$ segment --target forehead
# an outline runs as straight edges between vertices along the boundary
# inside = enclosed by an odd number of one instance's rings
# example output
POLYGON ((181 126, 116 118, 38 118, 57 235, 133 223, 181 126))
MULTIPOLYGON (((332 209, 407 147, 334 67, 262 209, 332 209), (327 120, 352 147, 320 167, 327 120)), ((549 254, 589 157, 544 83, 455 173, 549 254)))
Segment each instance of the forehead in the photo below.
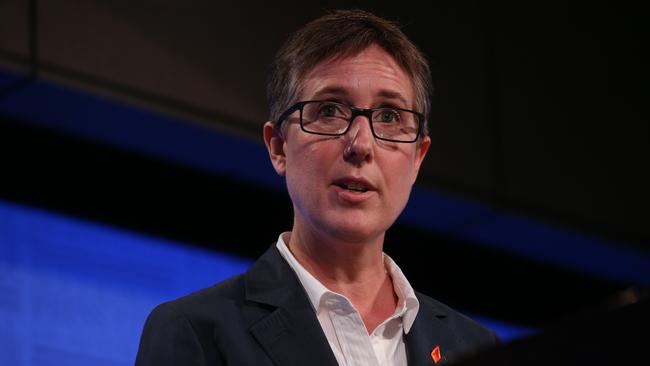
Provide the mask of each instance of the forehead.
POLYGON ((327 95, 321 94, 343 94, 351 99, 357 99, 357 97, 383 97, 390 96, 402 100, 403 104, 409 106, 413 104, 413 84, 411 78, 389 53, 377 45, 372 45, 355 54, 330 58, 320 62, 305 74, 301 87, 301 99, 313 99, 327 95))

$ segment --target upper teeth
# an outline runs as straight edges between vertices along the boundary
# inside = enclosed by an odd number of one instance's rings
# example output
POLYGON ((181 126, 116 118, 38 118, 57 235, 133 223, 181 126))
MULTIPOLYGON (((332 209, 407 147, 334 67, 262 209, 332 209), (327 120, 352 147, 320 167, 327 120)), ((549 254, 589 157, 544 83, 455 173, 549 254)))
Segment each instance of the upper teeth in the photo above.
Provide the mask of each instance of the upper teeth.
POLYGON ((345 183, 344 185, 347 189, 356 190, 367 190, 367 189, 363 184, 355 182, 350 182, 352 183, 345 183))

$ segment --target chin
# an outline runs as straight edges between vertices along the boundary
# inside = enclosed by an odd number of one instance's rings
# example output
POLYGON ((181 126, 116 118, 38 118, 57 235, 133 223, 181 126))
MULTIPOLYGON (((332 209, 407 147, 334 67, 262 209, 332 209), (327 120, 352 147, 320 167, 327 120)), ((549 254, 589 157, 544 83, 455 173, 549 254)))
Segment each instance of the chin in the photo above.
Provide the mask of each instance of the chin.
POLYGON ((385 230, 378 230, 376 225, 371 225, 367 220, 364 222, 360 222, 352 220, 344 222, 332 223, 329 225, 330 229, 330 233, 334 238, 348 242, 363 242, 374 239, 376 237, 384 234, 385 230))

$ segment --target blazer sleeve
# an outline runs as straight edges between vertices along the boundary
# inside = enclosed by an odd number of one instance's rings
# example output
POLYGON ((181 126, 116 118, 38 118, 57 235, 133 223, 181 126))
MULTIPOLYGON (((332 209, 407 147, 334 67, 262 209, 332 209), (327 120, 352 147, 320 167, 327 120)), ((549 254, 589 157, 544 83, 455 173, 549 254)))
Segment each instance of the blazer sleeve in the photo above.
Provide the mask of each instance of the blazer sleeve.
MULTIPOLYGON (((135 366, 204 366, 208 364, 205 351, 200 339, 193 325, 188 317, 171 303, 166 303, 155 308, 148 317, 145 323, 141 338, 135 366)), ((222 364, 210 356, 209 365, 217 365, 222 364)))

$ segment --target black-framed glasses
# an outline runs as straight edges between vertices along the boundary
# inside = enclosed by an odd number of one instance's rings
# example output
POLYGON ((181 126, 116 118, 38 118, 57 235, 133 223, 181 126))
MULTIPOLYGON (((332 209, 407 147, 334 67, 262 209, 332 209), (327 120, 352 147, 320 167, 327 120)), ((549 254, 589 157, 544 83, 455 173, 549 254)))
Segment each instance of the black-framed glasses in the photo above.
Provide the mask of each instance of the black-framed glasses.
POLYGON ((345 135, 356 117, 361 115, 369 118, 372 133, 375 138, 387 141, 406 143, 416 142, 422 131, 424 120, 424 115, 415 111, 393 107, 386 107, 366 109, 359 108, 336 102, 319 100, 310 100, 296 103, 284 112, 279 118, 276 125, 279 129, 282 123, 294 112, 299 111, 301 129, 305 132, 319 135, 336 136, 345 135))

